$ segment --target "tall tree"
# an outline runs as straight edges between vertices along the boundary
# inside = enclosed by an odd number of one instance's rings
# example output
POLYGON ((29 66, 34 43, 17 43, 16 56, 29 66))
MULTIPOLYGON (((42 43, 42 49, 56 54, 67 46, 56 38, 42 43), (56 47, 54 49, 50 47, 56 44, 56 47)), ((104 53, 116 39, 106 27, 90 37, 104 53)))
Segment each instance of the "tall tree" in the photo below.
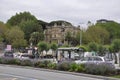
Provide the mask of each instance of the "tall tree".
POLYGON ((111 45, 112 49, 113 54, 114 52, 115 59, 115 63, 117 63, 117 58, 116 53, 120 51, 120 39, 117 39, 113 40, 113 41, 111 45))
POLYGON ((32 13, 28 12, 19 12, 21 13, 16 13, 16 15, 12 16, 7 22, 7 24, 10 24, 12 26, 20 26, 18 25, 22 23, 20 22, 23 22, 31 20, 37 21, 36 17, 30 14, 32 13))
POLYGON ((109 40, 109 32, 103 28, 96 26, 90 26, 86 31, 84 34, 83 39, 84 40, 86 40, 82 42, 84 43, 85 42, 89 43, 90 42, 95 42, 101 44, 107 44, 109 40))
POLYGON ((110 42, 111 44, 112 40, 120 38, 120 24, 116 22, 112 21, 108 21, 103 23, 100 22, 96 23, 96 26, 98 26, 105 29, 109 32, 110 36, 109 37, 109 44, 110 42))
POLYGON ((7 30, 7 26, 2 22, 0 22, 0 42, 4 41, 5 37, 5 33, 7 30))
POLYGON ((70 46, 71 37, 72 39, 71 32, 68 31, 65 36, 65 39, 68 43, 70 46))
POLYGON ((22 22, 20 25, 21 28, 25 34, 25 38, 28 42, 30 38, 30 35, 34 32, 40 32, 38 33, 43 34, 43 31, 41 25, 40 25, 35 21, 31 20, 33 21, 30 21, 22 22))
POLYGON ((5 33, 6 39, 8 44, 10 44, 14 47, 19 47, 26 46, 26 40, 24 40, 24 33, 19 27, 15 27, 13 28, 12 28, 5 33))
POLYGON ((45 40, 44 39, 44 35, 39 32, 33 32, 30 37, 30 42, 34 44, 32 45, 37 45, 39 41, 45 40))

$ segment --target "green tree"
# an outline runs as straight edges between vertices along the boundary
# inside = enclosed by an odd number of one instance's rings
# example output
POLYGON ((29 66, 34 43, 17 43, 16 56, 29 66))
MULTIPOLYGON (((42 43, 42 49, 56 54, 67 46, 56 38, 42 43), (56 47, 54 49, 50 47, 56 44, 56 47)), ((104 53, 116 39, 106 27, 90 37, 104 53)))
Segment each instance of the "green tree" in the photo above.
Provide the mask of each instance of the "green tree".
POLYGON ((46 42, 39 42, 37 46, 38 46, 39 52, 40 50, 40 54, 44 55, 41 53, 42 52, 45 50, 47 51, 48 50, 48 46, 46 42))
MULTIPOLYGON (((21 28, 25 34, 25 38, 28 42, 30 38, 30 35, 34 32, 39 32, 42 36, 43 34, 43 33, 41 25, 40 25, 35 21, 25 21, 27 22, 22 22, 20 25, 21 28)), ((40 38, 43 39, 45 37, 40 38)))
POLYGON ((7 30, 8 29, 6 25, 2 22, 0 22, 0 42, 2 42, 5 38, 5 33, 7 30))
POLYGON ((43 38, 44 35, 39 32, 33 32, 30 37, 30 42, 34 44, 32 45, 35 45, 40 41, 44 40, 44 36, 43 38))
POLYGON ((88 44, 88 49, 89 51, 93 51, 97 52, 98 48, 98 44, 94 42, 92 42, 88 44))
POLYGON ((10 29, 5 33, 5 35, 7 43, 12 45, 14 47, 22 47, 26 45, 26 40, 24 38, 24 33, 19 27, 15 27, 10 29), (22 43, 22 44, 21 45, 21 43, 22 43))
MULTIPOLYGON (((51 45, 51 49, 53 50, 54 54, 55 52, 58 47, 56 43, 52 43, 51 45)), ((55 54, 52 55, 55 56, 55 54)))
POLYGON ((116 53, 120 51, 120 39, 117 39, 113 40, 113 41, 111 45, 112 49, 113 54, 114 52, 115 59, 115 63, 117 63, 117 58, 116 53))
POLYGON ((71 41, 72 35, 71 37, 71 32, 68 31, 65 36, 65 39, 68 43, 69 46, 71 41))
POLYGON ((84 34, 82 40, 83 38, 83 43, 95 42, 99 44, 107 44, 109 39, 109 32, 107 31, 103 28, 96 26, 92 25, 94 26, 91 26, 88 28, 84 34))
POLYGON ((98 26, 107 30, 108 31, 110 36, 109 37, 109 44, 110 42, 111 44, 112 40, 120 38, 120 24, 116 22, 112 21, 107 21, 109 22, 101 23, 100 22, 96 23, 96 26, 98 26))
POLYGON ((21 13, 16 13, 16 15, 12 16, 7 22, 7 24, 10 24, 12 26, 20 26, 18 25, 22 23, 21 22, 29 21, 33 20, 31 21, 37 21, 36 17, 30 14, 32 13, 29 12, 19 12, 21 13))
POLYGON ((99 56, 104 56, 105 55, 106 47, 105 47, 102 45, 98 45, 98 52, 99 56))

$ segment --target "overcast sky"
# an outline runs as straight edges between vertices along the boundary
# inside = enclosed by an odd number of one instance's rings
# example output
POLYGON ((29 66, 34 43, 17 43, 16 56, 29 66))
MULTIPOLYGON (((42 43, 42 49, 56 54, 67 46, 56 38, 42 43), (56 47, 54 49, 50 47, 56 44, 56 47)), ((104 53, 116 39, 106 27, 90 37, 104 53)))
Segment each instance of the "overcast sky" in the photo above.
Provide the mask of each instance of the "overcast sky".
POLYGON ((54 21, 57 20, 65 20, 72 23, 73 25, 86 24, 87 24, 88 21, 94 22, 99 19, 105 19, 112 20, 116 21, 120 23, 120 0, 0 0, 0 21, 6 22, 9 18, 17 13, 25 11, 29 11, 32 14, 38 19, 48 22, 54 21))

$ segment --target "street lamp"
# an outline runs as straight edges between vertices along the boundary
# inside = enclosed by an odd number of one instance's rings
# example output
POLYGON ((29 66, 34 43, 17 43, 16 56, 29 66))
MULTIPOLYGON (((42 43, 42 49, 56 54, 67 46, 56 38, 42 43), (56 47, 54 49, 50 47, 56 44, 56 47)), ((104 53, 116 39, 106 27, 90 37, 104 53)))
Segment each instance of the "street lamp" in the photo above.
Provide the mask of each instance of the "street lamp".
POLYGON ((80 28, 80 47, 82 44, 82 32, 80 26, 81 25, 77 26, 80 28))

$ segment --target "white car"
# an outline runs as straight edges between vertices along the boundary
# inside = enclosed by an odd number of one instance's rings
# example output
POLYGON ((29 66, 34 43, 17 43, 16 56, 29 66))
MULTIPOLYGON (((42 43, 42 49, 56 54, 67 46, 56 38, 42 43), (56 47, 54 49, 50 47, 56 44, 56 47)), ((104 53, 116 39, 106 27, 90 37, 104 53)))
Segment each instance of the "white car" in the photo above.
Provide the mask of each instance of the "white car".
POLYGON ((107 63, 114 64, 113 61, 111 61, 103 57, 97 56, 93 56, 89 57, 84 57, 79 60, 76 60, 75 62, 76 64, 89 63, 93 63, 97 64, 102 63, 107 63))
POLYGON ((17 53, 19 54, 15 54, 15 58, 22 60, 30 59, 29 56, 29 54, 27 53, 17 53))

